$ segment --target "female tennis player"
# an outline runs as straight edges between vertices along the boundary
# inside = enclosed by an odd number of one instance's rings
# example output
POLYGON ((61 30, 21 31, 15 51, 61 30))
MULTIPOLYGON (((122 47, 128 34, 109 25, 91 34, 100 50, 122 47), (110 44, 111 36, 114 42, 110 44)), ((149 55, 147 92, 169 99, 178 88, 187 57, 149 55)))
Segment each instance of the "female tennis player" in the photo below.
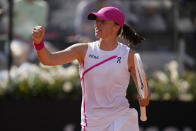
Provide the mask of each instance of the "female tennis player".
MULTIPOLYGON (((118 36, 123 38, 132 44, 136 45, 144 40, 141 36, 134 31, 131 27, 124 23, 125 19, 124 15, 118 8, 112 7, 104 7, 97 12, 93 12, 88 15, 88 20, 95 20, 96 22, 94 26, 95 31, 95 35, 99 40, 93 42, 87 43, 78 43, 71 46, 61 51, 50 53, 44 46, 43 37, 44 39, 45 30, 43 27, 39 26, 34 27, 32 31, 33 43, 37 53, 39 59, 43 64, 52 66, 69 63, 76 59, 79 63, 83 98, 82 100, 81 113, 81 121, 82 131, 139 131, 138 116, 137 111, 133 108, 129 108, 129 104, 126 98, 126 92, 129 82, 131 74, 135 82, 136 78, 134 64, 134 52, 126 45, 121 43, 117 41, 118 36)), ((139 98, 139 104, 142 106, 147 106, 149 103, 149 97, 145 99, 139 98)))

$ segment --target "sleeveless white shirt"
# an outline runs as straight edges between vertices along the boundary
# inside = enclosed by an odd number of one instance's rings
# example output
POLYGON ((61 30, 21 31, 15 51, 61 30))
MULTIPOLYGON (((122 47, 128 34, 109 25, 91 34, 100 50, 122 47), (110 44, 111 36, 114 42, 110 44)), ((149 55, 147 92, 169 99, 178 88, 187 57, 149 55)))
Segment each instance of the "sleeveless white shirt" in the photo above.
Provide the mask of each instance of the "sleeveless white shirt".
POLYGON ((130 78, 130 73, 128 70, 128 57, 130 48, 123 44, 118 42, 117 46, 114 50, 110 51, 105 51, 100 49, 98 45, 98 41, 94 41, 96 42, 88 43, 88 47, 84 61, 80 68, 80 72, 82 89, 83 94, 81 110, 81 126, 94 126, 102 124, 111 121, 115 119, 125 111, 129 109, 129 104, 126 98, 126 93, 130 78))

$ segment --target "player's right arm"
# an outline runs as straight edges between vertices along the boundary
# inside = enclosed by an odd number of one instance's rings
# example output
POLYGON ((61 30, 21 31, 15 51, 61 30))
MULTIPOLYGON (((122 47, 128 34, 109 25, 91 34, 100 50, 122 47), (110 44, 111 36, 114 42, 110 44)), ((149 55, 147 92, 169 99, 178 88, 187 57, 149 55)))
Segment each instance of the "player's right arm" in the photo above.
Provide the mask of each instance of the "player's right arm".
MULTIPOLYGON (((69 47, 64 50, 63 50, 56 52, 52 52, 48 51, 45 47, 40 50, 37 50, 37 55, 41 63, 43 63, 45 65, 55 66, 56 65, 66 64, 73 61, 73 60, 77 59, 80 64, 82 64, 84 58, 88 45, 83 43, 77 43, 79 44, 75 44, 69 47)), ((32 37, 35 44, 40 44, 44 37, 45 31, 45 29, 44 28, 40 26, 37 26, 33 28, 32 33, 32 37)))

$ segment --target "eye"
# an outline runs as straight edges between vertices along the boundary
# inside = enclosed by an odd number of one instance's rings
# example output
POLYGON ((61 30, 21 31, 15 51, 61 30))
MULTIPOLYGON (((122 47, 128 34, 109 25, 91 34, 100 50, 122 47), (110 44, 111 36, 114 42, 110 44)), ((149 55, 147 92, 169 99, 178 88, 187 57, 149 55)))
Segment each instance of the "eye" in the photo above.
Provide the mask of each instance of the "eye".
POLYGON ((105 24, 105 21, 101 20, 96 20, 96 24, 105 24))
POLYGON ((101 20, 103 21, 100 21, 101 24, 105 24, 105 21, 101 20))

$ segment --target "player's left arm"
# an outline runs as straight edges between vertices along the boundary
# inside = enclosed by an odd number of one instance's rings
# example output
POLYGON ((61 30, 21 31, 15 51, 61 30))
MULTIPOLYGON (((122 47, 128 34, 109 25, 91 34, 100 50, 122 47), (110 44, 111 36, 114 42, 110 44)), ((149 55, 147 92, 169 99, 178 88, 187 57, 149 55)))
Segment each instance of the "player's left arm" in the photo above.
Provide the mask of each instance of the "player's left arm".
MULTIPOLYGON (((132 50, 131 50, 128 57, 128 66, 129 72, 130 72, 135 84, 139 83, 137 82, 136 71, 134 65, 135 65, 134 62, 134 55, 136 52, 132 50)), ((137 98, 139 102, 140 106, 148 106, 149 105, 150 95, 151 97, 151 92, 149 86, 148 87, 148 94, 147 98, 144 98, 144 99, 138 96, 138 98, 137 98)), ((136 86, 138 86, 137 84, 136 86)))

